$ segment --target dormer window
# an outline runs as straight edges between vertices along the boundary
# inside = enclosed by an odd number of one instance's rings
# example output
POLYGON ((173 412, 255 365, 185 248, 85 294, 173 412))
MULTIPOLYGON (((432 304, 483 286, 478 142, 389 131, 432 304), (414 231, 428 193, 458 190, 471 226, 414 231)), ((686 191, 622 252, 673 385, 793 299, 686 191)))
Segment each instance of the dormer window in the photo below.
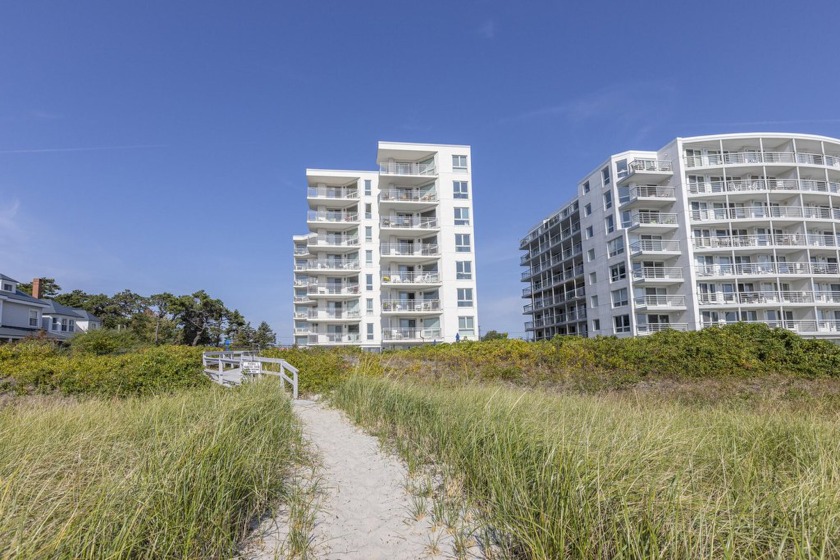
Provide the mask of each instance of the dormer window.
POLYGON ((3 289, 4 291, 8 291, 10 292, 15 291, 15 287, 14 284, 10 283, 3 283, 3 289))

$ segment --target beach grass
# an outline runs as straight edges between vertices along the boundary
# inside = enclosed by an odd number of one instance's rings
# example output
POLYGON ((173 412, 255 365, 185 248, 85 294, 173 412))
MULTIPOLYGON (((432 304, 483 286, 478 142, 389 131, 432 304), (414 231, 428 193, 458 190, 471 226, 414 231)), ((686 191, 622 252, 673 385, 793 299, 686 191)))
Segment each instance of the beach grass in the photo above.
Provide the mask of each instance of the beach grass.
POLYGON ((788 407, 711 405, 694 406, 668 399, 611 395, 585 395, 477 385, 444 386, 358 375, 338 387, 332 400, 359 424, 389 439, 412 468, 435 463, 462 488, 467 500, 480 515, 486 546, 509 558, 840 558, 840 418, 836 413, 788 407))
POLYGON ((285 479, 301 453, 301 435, 288 398, 274 380, 266 380, 231 389, 208 387, 182 390, 173 394, 122 399, 87 398, 80 400, 56 396, 20 397, 0 407, 0 558, 230 558, 257 518, 265 514, 289 492, 285 479))

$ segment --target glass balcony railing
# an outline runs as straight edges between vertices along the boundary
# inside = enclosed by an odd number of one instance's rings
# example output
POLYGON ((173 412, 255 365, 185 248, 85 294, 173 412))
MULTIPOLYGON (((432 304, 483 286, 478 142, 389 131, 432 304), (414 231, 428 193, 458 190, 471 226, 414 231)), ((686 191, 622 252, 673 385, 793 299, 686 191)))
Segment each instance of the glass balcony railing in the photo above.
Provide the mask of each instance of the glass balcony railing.
POLYGON ((308 187, 307 192, 307 197, 313 199, 338 200, 344 199, 347 200, 359 199, 359 192, 356 188, 326 187, 308 187))
POLYGON ((386 243, 380 245, 380 254, 383 256, 409 256, 413 257, 428 256, 436 256, 440 255, 439 245, 426 243, 422 244, 400 243, 386 243))
POLYGON ((434 162, 423 162, 419 163, 409 162, 385 162, 380 164, 380 173, 390 175, 409 175, 432 176, 437 174, 434 162))
POLYGON ((380 224, 382 228, 418 229, 437 229, 437 219, 433 217, 396 216, 394 217, 383 217, 380 224))
POLYGON ((440 312, 440 300, 416 300, 384 299, 382 302, 382 312, 400 313, 433 312, 440 312))
POLYGON ((383 272, 381 275, 381 280, 383 284, 425 283, 423 284, 437 283, 441 283, 440 275, 435 271, 427 272, 383 272))
POLYGON ((411 341, 432 342, 442 337, 442 331, 438 328, 396 328, 392 329, 384 329, 382 332, 382 338, 386 341, 411 341))

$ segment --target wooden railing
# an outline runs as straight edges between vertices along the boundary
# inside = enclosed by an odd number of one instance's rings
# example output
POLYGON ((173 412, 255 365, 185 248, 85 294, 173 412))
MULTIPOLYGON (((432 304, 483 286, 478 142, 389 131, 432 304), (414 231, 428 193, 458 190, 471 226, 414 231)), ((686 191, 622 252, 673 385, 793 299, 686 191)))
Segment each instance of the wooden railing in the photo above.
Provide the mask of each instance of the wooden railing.
POLYGON ((229 351, 227 352, 204 352, 202 357, 204 372, 213 381, 224 386, 238 385, 250 378, 255 378, 264 375, 271 375, 279 377, 284 387, 287 382, 291 387, 294 400, 298 398, 298 370, 283 359, 263 357, 250 352, 229 351))

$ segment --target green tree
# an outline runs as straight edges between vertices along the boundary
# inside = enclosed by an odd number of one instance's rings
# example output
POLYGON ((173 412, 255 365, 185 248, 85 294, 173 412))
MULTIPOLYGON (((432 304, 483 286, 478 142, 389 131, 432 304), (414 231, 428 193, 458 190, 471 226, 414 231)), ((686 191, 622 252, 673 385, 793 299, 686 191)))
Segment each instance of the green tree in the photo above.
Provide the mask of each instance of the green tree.
POLYGON ((228 312, 221 300, 212 298, 202 289, 190 295, 184 295, 172 300, 172 311, 182 329, 183 342, 196 347, 200 344, 218 344, 222 323, 228 312))
POLYGON ((270 327, 265 321, 262 321, 256 330, 253 342, 257 346, 261 348, 267 347, 276 343, 276 335, 270 327))
POLYGON ((489 330, 485 335, 481 337, 481 341, 498 340, 508 339, 508 333, 504 332, 499 332, 495 330, 489 330))
MULTIPOLYGON (((43 277, 39 278, 41 286, 41 297, 47 299, 53 299, 60 293, 62 288, 56 283, 55 279, 43 277)), ((28 295, 32 295, 32 282, 27 283, 22 283, 18 285, 18 289, 22 292, 28 295)))
POLYGON ((250 321, 237 329, 231 339, 234 346, 240 348, 250 348, 255 345, 254 341, 257 331, 251 326, 250 321))

